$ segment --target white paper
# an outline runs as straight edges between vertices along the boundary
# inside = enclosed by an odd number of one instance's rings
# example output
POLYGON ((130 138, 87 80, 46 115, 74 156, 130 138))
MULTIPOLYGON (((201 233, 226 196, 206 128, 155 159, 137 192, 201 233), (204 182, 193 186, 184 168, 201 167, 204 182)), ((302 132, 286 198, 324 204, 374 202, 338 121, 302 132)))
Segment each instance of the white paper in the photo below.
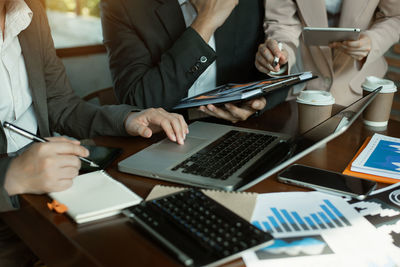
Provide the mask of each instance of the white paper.
POLYGON ((251 222, 264 230, 268 230, 274 237, 275 243, 266 249, 246 254, 243 258, 247 266, 372 266, 395 266, 400 264, 400 255, 396 255, 395 247, 384 237, 363 217, 342 198, 318 192, 288 192, 284 193, 259 194, 251 222))

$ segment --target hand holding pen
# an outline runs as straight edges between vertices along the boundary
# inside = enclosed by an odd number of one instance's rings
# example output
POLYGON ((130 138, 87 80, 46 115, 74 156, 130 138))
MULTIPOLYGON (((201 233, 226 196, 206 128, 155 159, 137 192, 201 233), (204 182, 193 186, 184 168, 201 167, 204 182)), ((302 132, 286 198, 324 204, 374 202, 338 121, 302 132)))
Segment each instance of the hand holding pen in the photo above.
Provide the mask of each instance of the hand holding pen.
MULTIPOLYGON (((29 139, 36 142, 40 142, 44 143, 49 141, 48 140, 29 132, 19 127, 8 122, 4 122, 3 127, 4 125, 4 128, 8 129, 29 139)), ((94 162, 82 157, 78 156, 79 159, 87 163, 92 167, 98 168, 99 166, 95 163, 94 162)))
POLYGON ((44 142, 38 141, 30 146, 22 153, 18 156, 12 159, 5 174, 4 188, 10 196, 18 194, 31 193, 38 194, 65 190, 71 186, 75 177, 79 174, 79 170, 81 166, 81 160, 77 157, 88 157, 89 151, 81 145, 79 141, 71 140, 64 137, 50 137, 44 142))
POLYGON ((271 39, 267 39, 264 44, 260 44, 256 56, 255 65, 257 69, 261 72, 268 74, 271 72, 279 72, 282 66, 288 62, 288 55, 287 51, 283 48, 283 44, 271 39))

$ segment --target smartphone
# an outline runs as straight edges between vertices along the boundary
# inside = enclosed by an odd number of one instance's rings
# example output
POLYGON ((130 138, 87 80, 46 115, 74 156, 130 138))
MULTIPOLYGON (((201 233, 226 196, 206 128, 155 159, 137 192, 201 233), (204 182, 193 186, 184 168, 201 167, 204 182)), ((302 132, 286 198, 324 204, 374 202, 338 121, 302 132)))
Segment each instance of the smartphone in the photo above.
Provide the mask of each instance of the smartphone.
POLYGON ((85 147, 89 150, 90 154, 87 158, 99 165, 99 167, 98 168, 92 167, 88 164, 86 162, 82 162, 82 163, 80 171, 82 173, 92 172, 93 171, 106 169, 122 152, 121 148, 106 147, 102 146, 82 145, 85 147))
POLYGON ((303 165, 295 164, 286 169, 282 172, 278 174, 278 180, 284 183, 286 183, 300 186, 317 190, 342 196, 349 196, 361 200, 365 199, 376 187, 377 183, 373 181, 345 175, 339 173, 316 168, 303 165))
POLYGON ((331 43, 334 42, 349 41, 353 41, 358 40, 361 32, 360 28, 325 28, 307 27, 303 27, 303 35, 304 43, 308 46, 327 46, 331 43))

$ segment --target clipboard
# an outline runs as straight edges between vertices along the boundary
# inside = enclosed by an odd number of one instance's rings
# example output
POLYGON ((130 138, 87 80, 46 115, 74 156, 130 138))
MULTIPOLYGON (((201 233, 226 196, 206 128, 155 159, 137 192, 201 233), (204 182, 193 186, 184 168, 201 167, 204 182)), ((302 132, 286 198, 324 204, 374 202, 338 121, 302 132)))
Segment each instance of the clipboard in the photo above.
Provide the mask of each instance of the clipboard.
POLYGON ((309 72, 303 72, 290 75, 279 77, 243 84, 226 84, 213 89, 201 94, 192 97, 188 97, 183 99, 173 107, 174 110, 192 108, 210 104, 218 105, 220 104, 236 102, 245 101, 264 96, 277 90, 281 90, 297 84, 308 81, 318 77, 309 72))

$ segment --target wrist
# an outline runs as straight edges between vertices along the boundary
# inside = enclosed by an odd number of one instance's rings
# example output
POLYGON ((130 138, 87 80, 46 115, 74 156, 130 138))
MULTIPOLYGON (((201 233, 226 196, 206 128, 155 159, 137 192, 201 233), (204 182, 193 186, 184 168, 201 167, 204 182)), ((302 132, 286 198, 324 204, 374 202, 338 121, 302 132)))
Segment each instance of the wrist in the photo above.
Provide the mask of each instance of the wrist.
POLYGON ((214 33, 217 28, 218 27, 211 25, 213 24, 208 21, 212 20, 202 16, 198 16, 191 25, 191 26, 202 38, 207 44, 214 33))
POLYGON ((24 193, 23 187, 19 184, 17 177, 14 173, 14 168, 18 168, 18 166, 15 166, 17 160, 15 159, 14 159, 9 166, 8 170, 6 171, 4 183, 4 188, 5 190, 9 195, 10 196, 16 195, 24 193))

